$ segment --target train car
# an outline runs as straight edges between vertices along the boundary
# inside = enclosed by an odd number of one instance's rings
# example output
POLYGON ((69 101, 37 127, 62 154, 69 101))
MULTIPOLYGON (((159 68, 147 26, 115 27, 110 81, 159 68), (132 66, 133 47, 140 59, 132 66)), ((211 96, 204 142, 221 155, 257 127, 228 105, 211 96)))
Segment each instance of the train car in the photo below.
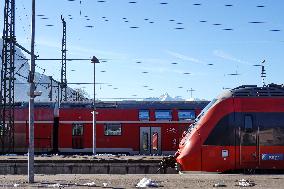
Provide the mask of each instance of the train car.
MULTIPOLYGON (((35 153, 47 153, 52 151, 54 147, 53 146, 53 141, 54 129, 53 131, 55 112, 55 103, 49 102, 35 102, 35 114, 34 121, 35 119, 34 128, 34 137, 35 135, 34 141, 35 153)), ((29 118, 28 103, 24 102, 25 103, 16 103, 15 108, 15 114, 14 139, 13 150, 10 152, 19 153, 27 153, 28 149, 29 136, 28 121, 29 118)))
MULTIPOLYGON (((177 150, 181 135, 193 121, 195 117, 208 102, 207 101, 195 102, 154 102, 123 101, 119 102, 100 102, 96 103, 97 112, 96 131, 96 141, 97 153, 109 153, 138 154, 172 154, 177 150)), ((60 104, 59 115, 58 142, 58 149, 60 153, 79 153, 92 152, 92 144, 93 138, 92 134, 93 122, 93 114, 92 116, 93 107, 92 103, 72 102, 66 102, 60 104)))
POLYGON ((25 103, 20 102, 16 102, 15 104, 14 102, 14 107, 15 127, 12 129, 10 134, 7 127, 5 126, 0 125, 0 147, 0 152, 1 154, 17 152, 18 151, 23 151, 25 147, 25 122, 23 121, 20 122, 19 120, 25 120, 27 104, 25 103))
POLYGON ((284 85, 269 84, 271 85, 260 87, 252 85, 248 86, 241 86, 223 93, 206 106, 201 113, 196 119, 184 136, 175 155, 178 167, 182 171, 228 172, 232 171, 249 170, 284 170, 284 85))

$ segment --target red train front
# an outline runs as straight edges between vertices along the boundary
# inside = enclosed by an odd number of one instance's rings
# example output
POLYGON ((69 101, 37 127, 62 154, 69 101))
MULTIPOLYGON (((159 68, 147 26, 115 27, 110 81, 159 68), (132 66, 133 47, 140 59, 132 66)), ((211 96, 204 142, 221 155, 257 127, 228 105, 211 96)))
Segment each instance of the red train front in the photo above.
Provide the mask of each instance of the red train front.
POLYGON ((236 170, 284 170, 284 91, 284 87, 279 85, 271 84, 265 87, 249 86, 241 86, 226 92, 222 94, 215 99, 204 109, 191 126, 180 143, 179 149, 175 155, 177 163, 182 171, 196 171, 219 172, 224 172, 236 170))

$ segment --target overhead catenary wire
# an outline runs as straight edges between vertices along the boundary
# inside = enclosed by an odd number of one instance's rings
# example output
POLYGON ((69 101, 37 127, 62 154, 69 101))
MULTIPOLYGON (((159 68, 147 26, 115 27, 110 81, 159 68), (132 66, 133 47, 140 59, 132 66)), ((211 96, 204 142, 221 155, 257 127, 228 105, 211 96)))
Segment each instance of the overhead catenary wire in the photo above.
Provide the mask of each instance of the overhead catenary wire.
MULTIPOLYGON (((78 17, 78 10, 79 8, 82 15, 80 15, 83 20, 90 18, 93 20, 91 16, 89 15, 85 15, 87 11, 86 5, 88 4, 86 0, 86 2, 81 1, 74 1, 74 4, 71 5, 77 5, 76 9, 77 15, 78 17), (81 3, 78 7, 79 2, 81 3)), ((172 17, 174 18, 167 18, 164 20, 168 20, 170 19, 175 21, 171 21, 173 28, 175 24, 180 25, 185 25, 189 24, 187 20, 183 20, 182 18, 172 17), (182 23, 183 24, 178 24, 178 23, 182 23)), ((164 21, 158 18, 153 18, 147 14, 147 18, 146 16, 142 17, 148 19, 144 21, 150 21, 154 20, 155 24, 159 24, 159 22, 164 21)), ((218 19, 216 22, 212 20, 210 22, 210 19, 207 25, 214 25, 218 26, 214 23, 220 24, 219 23, 225 28, 229 29, 232 27, 228 27, 227 28, 226 23, 219 22, 218 19)), ((208 5, 209 4, 205 2, 201 2, 203 3, 197 6, 192 3, 189 3, 188 6, 195 7, 199 9, 202 9, 208 5)), ((239 6, 237 6, 233 4, 227 4, 221 3, 221 6, 226 7, 228 7, 225 9, 234 9, 239 6)), ((100 14, 100 19, 103 16, 106 17, 102 19, 102 21, 106 19, 113 21, 115 21, 115 19, 109 15, 105 15, 106 13, 99 13, 104 15, 101 15, 100 14)), ((128 15, 121 15, 121 17, 131 20, 131 23, 138 21, 128 15)), ((145 2, 137 1, 137 4, 134 4, 133 8, 139 8, 140 5, 145 2)), ((101 7, 104 9, 105 5, 109 5, 113 2, 111 1, 103 1, 107 3, 103 3, 101 7)), ((157 4, 161 4, 160 8, 161 7, 168 7, 168 5, 162 5, 160 1, 157 4)), ((155 73, 153 72, 146 75, 149 77, 155 73)), ((140 28, 147 27, 147 25, 142 25, 144 26, 139 26, 140 28)), ((248 20, 242 23, 248 23, 248 21, 255 21, 253 20, 248 20)), ((212 68, 214 68, 216 64, 212 64, 212 68)), ((97 1, 94 3, 102 3, 98 1, 97 1)), ((108 70, 106 74, 111 73, 108 70)), ((199 17, 196 21, 201 20, 199 17)), ((76 17, 75 13, 72 17, 76 17)), ((255 8, 259 5, 254 5, 255 8)), ((224 28, 219 28, 217 28, 221 30, 224 28)), ((46 65, 42 66, 46 68, 46 65)), ((183 73, 186 74, 190 72, 188 72, 183 73)), ((118 87, 121 89, 120 85, 118 87)), ((47 16, 50 18, 50 15, 47 16)), ((140 32, 137 29, 136 31, 140 32)), ((53 71, 52 76, 53 74, 55 74, 53 71)), ((194 73, 191 75, 194 76, 194 73)), ((160 6, 158 5, 156 6, 158 7, 160 6)), ((264 6, 262 7, 266 7, 268 6, 264 6)), ((232 28, 235 29, 233 26, 232 28)), ((23 1, 24 0, 20 1, 23 2, 23 1)), ((258 19, 255 20, 258 21, 258 19)), ((40 12, 43 13, 45 12, 40 12)))

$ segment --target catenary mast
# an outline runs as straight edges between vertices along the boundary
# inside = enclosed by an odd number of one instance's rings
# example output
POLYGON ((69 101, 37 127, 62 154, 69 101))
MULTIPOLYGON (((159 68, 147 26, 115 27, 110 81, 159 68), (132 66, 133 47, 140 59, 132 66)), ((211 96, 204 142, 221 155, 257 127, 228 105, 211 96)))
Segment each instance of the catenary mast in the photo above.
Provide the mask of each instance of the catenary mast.
POLYGON ((14 75, 15 65, 14 66, 15 46, 16 41, 15 32, 15 0, 5 0, 4 11, 4 18, 3 37, 2 35, 3 43, 2 56, 1 79, 0 112, 0 129, 1 145, 2 153, 9 152, 13 152, 14 140, 14 83, 15 79, 14 75))

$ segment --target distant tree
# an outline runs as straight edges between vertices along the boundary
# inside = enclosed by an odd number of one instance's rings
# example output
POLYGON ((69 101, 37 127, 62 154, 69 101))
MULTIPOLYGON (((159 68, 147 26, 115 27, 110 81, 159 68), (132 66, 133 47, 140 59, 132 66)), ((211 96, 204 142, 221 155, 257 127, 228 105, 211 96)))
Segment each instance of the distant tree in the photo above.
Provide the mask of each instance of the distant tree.
POLYGON ((72 93, 72 97, 71 97, 73 101, 88 101, 90 97, 88 93, 82 88, 75 88, 73 92, 72 93))

